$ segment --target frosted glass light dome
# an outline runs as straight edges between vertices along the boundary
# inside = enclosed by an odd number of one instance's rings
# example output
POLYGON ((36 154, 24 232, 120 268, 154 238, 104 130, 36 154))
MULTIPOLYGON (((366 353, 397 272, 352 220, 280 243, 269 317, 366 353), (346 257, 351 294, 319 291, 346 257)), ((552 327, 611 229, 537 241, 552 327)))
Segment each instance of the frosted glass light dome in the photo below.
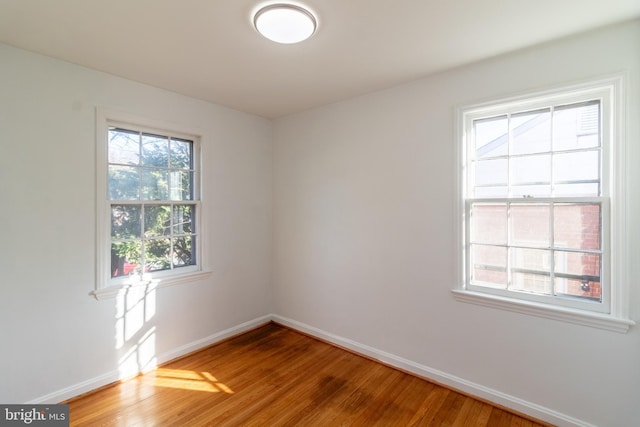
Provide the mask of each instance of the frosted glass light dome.
POLYGON ((258 32, 267 38, 277 43, 290 44, 297 43, 306 40, 316 31, 317 23, 313 14, 300 6, 288 4, 272 4, 262 8, 254 15, 254 24, 258 32))

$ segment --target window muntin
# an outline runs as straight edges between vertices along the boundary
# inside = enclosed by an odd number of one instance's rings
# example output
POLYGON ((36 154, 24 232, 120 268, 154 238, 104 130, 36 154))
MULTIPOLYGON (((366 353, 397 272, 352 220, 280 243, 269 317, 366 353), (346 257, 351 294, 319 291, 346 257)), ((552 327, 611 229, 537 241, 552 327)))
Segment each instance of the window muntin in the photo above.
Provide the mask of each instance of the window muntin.
POLYGON ((603 166, 605 157, 603 97, 591 95, 579 97, 572 95, 493 106, 469 112, 465 116, 465 223, 465 289, 512 298, 607 313, 607 261, 609 193, 605 191, 608 184, 603 166))
POLYGON ((140 280, 145 277, 197 270, 199 229, 197 220, 199 216, 199 197, 196 177, 197 171, 197 142, 195 137, 178 136, 168 133, 144 130, 128 125, 123 126, 112 124, 107 129, 107 191, 110 216, 109 251, 111 256, 110 271, 110 285, 140 280))

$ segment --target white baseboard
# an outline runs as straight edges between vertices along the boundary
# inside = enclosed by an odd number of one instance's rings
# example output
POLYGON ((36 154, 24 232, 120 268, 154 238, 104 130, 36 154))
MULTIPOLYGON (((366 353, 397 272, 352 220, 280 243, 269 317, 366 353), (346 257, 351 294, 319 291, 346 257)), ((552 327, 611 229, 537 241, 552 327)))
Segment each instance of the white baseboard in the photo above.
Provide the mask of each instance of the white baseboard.
POLYGON ((561 427, 596 427, 594 425, 547 408, 458 377, 374 348, 322 330, 300 322, 277 315, 272 315, 271 319, 275 322, 336 345, 391 366, 454 389, 515 411, 561 427))
POLYGON ((118 381, 120 375, 118 370, 110 372, 84 381, 56 391, 29 401, 24 403, 29 405, 42 404, 53 404, 65 401, 71 398, 88 392, 118 381))
POLYGON ((158 364, 163 364, 180 357, 211 345, 233 336, 256 328, 272 321, 272 315, 265 315, 217 333, 161 354, 157 356, 158 364))
MULTIPOLYGON (((228 338, 256 328, 269 322, 273 319, 271 315, 266 315, 213 334, 202 339, 187 344, 163 353, 156 356, 156 365, 160 365, 228 338)), ((24 403, 29 404, 50 404, 62 402, 72 398, 118 381, 122 379, 121 373, 118 369, 101 375, 34 399, 24 403)))
MULTIPOLYGON (((374 348, 279 315, 271 314, 251 320, 163 353, 156 357, 158 365, 165 363, 223 340, 250 330, 272 321, 352 351, 391 366, 465 393, 491 402, 512 410, 561 427, 597 427, 583 421, 536 404, 466 380, 464 379, 374 348)), ((120 370, 115 370, 29 401, 25 404, 36 404, 57 403, 121 380, 120 370)))

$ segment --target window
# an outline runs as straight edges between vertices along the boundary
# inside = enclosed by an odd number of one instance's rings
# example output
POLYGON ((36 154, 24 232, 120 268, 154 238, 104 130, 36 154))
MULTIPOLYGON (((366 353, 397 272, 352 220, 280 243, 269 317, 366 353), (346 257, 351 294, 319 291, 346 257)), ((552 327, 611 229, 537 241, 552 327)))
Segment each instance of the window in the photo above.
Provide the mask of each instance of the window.
POLYGON ((200 222, 201 210, 199 176, 199 138, 192 134, 164 130, 143 120, 118 120, 118 114, 99 113, 98 148, 98 254, 98 287, 95 296, 111 295, 114 291, 126 286, 176 282, 201 272, 201 252, 200 237, 202 233, 200 222))
MULTIPOLYGON (((460 184, 461 251, 461 288, 456 292, 458 299, 523 311, 540 310, 533 314, 541 314, 547 309, 564 314, 582 314, 617 319, 626 317, 624 302, 624 216, 622 137, 619 129, 621 105, 619 101, 621 78, 460 109, 459 120, 461 140, 459 161, 462 167, 460 184), (614 252, 622 259, 611 259, 614 252)), ((621 320, 625 329, 630 321, 621 320)))

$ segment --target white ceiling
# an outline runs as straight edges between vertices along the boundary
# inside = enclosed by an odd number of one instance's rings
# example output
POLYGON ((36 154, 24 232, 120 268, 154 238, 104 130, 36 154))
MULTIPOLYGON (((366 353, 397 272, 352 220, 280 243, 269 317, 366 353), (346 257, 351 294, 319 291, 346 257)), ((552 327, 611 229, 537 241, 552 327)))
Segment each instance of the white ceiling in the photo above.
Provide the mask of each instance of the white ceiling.
POLYGON ((277 1, 239 0, 0 0, 0 42, 236 109, 269 118, 273 118, 391 86, 471 62, 598 27, 640 16, 640 0, 302 0, 318 17, 319 29, 311 39, 296 45, 278 45, 263 38, 252 28, 251 15, 258 6, 277 1))

